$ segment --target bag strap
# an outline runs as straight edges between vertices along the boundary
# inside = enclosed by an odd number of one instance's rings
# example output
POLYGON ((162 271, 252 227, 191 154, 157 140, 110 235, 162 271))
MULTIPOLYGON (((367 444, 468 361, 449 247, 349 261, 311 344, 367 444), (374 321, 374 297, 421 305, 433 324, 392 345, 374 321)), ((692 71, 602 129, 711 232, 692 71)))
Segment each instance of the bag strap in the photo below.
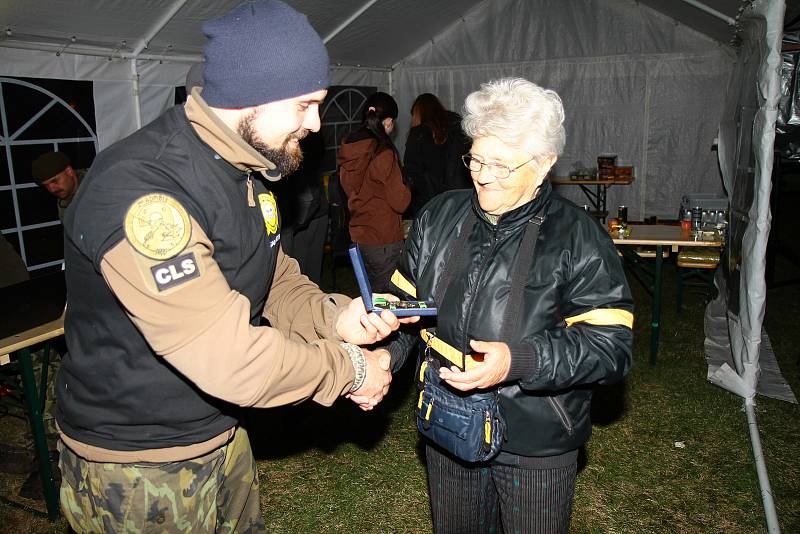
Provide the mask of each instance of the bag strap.
POLYGON ((433 297, 440 302, 443 300, 444 293, 449 286, 456 271, 460 270, 464 257, 464 253, 467 247, 468 238, 477 219, 472 209, 470 209, 459 234, 450 253, 449 259, 446 264, 444 272, 436 286, 433 297))
MULTIPOLYGON (((540 228, 545 219, 544 215, 536 215, 527 223, 519 250, 518 256, 511 279, 510 291, 503 319, 503 324, 500 339, 505 340, 510 339, 516 329, 520 319, 520 310, 522 299, 524 282, 532 266, 534 258, 534 253, 540 228)), ((542 210, 544 214, 549 205, 545 205, 542 210)))
MULTIPOLYGON (((519 249, 518 257, 512 274, 509 297, 504 314, 500 339, 510 339, 517 328, 520 318, 520 311, 522 300, 524 283, 533 263, 535 250, 540 229, 545 220, 545 215, 549 206, 548 201, 541 211, 541 215, 537 215, 531 218, 526 225, 519 249)), ((441 300, 455 273, 461 265, 469 236, 476 220, 474 213, 470 210, 454 245, 442 276, 436 286, 434 297, 437 301, 441 300)))

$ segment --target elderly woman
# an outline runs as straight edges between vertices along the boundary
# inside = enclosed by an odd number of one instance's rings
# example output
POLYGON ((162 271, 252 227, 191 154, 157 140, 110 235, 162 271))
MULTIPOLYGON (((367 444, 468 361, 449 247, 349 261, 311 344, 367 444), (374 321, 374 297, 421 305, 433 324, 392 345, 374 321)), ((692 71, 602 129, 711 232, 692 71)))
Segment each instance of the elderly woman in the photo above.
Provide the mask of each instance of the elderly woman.
MULTIPOLYGON (((463 157, 475 189, 446 192, 432 201, 415 219, 393 282, 410 297, 435 299, 439 317, 413 326, 422 339, 417 375, 420 381, 430 380, 429 371, 459 402, 480 396, 496 399, 499 415, 496 424, 486 419, 486 451, 490 450, 490 426, 503 434, 492 437, 496 451, 476 462, 458 456, 452 444, 465 436, 452 424, 454 416, 421 393, 417 423, 425 438, 430 500, 435 532, 497 532, 561 532, 568 531, 577 470, 578 450, 589 437, 592 386, 610 384, 623 378, 631 366, 633 304, 616 250, 603 228, 580 208, 553 193, 546 176, 565 145, 564 112, 559 95, 518 77, 490 81, 466 98, 463 128, 473 140, 471 152, 463 157), (438 424, 448 425, 453 437, 430 429, 438 424)), ((393 370, 398 369, 419 339, 407 331, 390 345, 393 370)))

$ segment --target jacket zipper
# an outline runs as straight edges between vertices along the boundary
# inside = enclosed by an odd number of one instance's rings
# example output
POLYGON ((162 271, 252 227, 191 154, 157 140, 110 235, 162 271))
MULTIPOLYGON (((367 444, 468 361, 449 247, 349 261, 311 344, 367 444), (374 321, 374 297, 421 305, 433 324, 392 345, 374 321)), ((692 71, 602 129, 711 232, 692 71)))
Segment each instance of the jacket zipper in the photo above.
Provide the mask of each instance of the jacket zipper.
POLYGON ((247 183, 246 181, 247 199, 248 207, 254 207, 256 206, 253 187, 251 171, 247 171, 247 183))
POLYGON ((493 225, 491 239, 492 243, 489 251, 484 258, 480 266, 476 280, 475 289, 470 293, 463 333, 463 340, 462 350, 465 355, 470 351, 468 336, 469 326, 471 317, 471 313, 474 301, 475 293, 480 283, 486 267, 497 244, 497 227, 493 225))
POLYGON ((558 400, 554 397, 547 396, 547 398, 561 422, 567 432, 568 435, 572 435, 574 429, 571 421, 565 409, 558 400))

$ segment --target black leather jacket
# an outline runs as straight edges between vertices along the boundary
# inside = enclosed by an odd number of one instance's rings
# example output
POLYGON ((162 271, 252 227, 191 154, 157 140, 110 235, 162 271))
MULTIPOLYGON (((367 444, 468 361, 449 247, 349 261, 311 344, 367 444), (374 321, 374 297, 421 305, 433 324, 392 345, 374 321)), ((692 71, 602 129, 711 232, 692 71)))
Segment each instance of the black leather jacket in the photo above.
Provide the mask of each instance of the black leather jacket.
POLYGON ((582 209, 553 193, 549 182, 544 182, 536 199, 501 216, 495 225, 491 224, 479 206, 474 190, 451 191, 438 196, 423 208, 413 224, 405 246, 404 255, 392 280, 401 290, 418 299, 435 298, 439 315, 404 330, 390 346, 394 371, 400 367, 415 345, 425 348, 414 329, 435 328, 437 337, 462 352, 469 353, 469 340, 502 341, 510 347, 512 358, 508 379, 499 385, 500 402, 508 428, 504 451, 526 456, 552 456, 578 449, 591 434, 590 407, 593 385, 619 382, 631 366, 633 302, 615 246, 603 228, 582 209), (531 268, 526 278, 516 328, 510 339, 499 339, 513 271, 525 227, 535 215, 543 216, 531 268), (477 218, 470 232, 463 258, 443 296, 433 294, 469 211, 473 210, 477 218))

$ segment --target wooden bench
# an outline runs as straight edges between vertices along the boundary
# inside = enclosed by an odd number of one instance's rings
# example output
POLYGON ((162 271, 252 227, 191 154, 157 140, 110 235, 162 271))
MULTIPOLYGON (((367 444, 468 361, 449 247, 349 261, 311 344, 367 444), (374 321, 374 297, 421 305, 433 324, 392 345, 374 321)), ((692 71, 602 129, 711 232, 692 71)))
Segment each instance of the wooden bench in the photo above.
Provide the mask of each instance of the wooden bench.
MULTIPOLYGON (((656 257, 656 246, 636 246, 633 250, 638 257, 651 259, 656 257)), ((662 258, 668 258, 670 253, 669 248, 662 248, 662 258)), ((623 256, 622 252, 618 250, 618 255, 623 256)))
POLYGON ((715 271, 720 261, 720 250, 715 248, 701 247, 684 247, 679 252, 676 259, 677 275, 677 310, 679 314, 682 309, 682 298, 684 285, 688 285, 702 288, 709 299, 714 297, 715 289, 713 281, 715 271), (698 278, 699 282, 693 283, 687 281, 698 278))

